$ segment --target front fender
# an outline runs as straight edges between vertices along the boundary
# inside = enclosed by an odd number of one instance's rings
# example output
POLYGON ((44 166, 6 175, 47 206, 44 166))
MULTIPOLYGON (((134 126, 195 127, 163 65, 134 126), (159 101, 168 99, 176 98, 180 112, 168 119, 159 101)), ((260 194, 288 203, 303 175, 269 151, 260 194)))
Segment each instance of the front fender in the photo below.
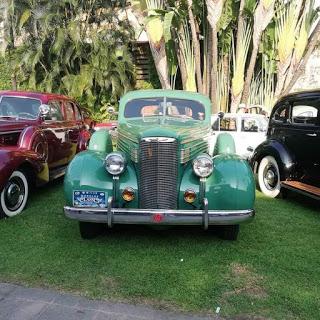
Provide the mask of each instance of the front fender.
POLYGON ((5 150, 0 150, 0 190, 2 190, 12 173, 19 168, 26 165, 33 169, 36 175, 40 175, 45 168, 42 158, 39 154, 31 150, 16 150, 12 149, 8 150, 3 149, 5 150))
POLYGON ((104 164, 106 153, 104 152, 98 152, 90 150, 79 153, 71 162, 67 170, 64 180, 64 192, 67 205, 72 206, 73 204, 73 191, 98 191, 105 192, 106 199, 112 195, 117 202, 117 206, 121 207, 136 208, 138 207, 138 184, 135 169, 131 162, 128 162, 126 170, 119 176, 119 180, 114 180, 112 175, 109 174, 106 170, 104 164), (127 204, 121 197, 122 191, 127 187, 132 188, 135 192, 136 196, 134 200, 127 204))
MULTIPOLYGON (((228 154, 221 154, 223 155, 218 155, 213 158, 214 168, 212 175, 205 180, 205 190, 204 197, 208 198, 209 206, 209 210, 236 210, 253 209, 255 198, 255 185, 253 173, 247 162, 236 155, 228 154)), ((184 174, 180 188, 179 201, 181 209, 192 209, 193 205, 187 204, 184 200, 184 192, 188 189, 193 189, 198 195, 198 200, 195 206, 200 207, 201 205, 200 192, 200 179, 193 174, 192 166, 189 166, 184 174)))
POLYGON ((262 158, 266 156, 270 156, 274 157, 278 164, 280 172, 281 180, 285 180, 293 174, 296 162, 294 155, 279 141, 274 139, 270 139, 263 142, 256 148, 250 161, 251 166, 256 174, 257 173, 258 165, 262 159, 262 158))

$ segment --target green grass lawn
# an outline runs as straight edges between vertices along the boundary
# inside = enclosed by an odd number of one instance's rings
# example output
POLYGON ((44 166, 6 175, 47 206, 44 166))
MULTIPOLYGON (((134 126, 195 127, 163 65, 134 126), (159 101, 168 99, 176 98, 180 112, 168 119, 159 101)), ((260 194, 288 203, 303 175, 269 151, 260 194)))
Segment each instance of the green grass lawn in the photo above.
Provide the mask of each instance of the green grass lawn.
POLYGON ((17 283, 58 289, 64 291, 73 292, 95 298, 146 303, 171 309, 198 312, 214 312, 219 305, 221 316, 257 315, 263 318, 282 319, 320 319, 320 214, 317 208, 319 203, 309 202, 302 197, 291 196, 286 200, 266 198, 259 193, 257 195, 256 208, 257 215, 253 223, 241 226, 239 240, 235 242, 222 241, 212 233, 205 232, 198 228, 177 228, 164 231, 157 231, 141 227, 118 227, 95 240, 85 241, 80 239, 77 222, 66 219, 61 211, 64 203, 61 180, 32 193, 27 210, 18 217, 0 221, 0 281, 17 283))

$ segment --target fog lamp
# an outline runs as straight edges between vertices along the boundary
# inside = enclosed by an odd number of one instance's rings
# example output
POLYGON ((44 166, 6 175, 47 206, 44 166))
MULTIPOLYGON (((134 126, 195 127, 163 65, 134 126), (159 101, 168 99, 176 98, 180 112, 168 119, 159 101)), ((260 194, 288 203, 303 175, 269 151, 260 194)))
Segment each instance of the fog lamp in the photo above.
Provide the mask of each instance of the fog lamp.
POLYGON ((122 197, 125 201, 129 202, 133 200, 134 198, 134 190, 132 188, 128 187, 124 189, 122 193, 122 197))
POLYGON ((194 190, 190 189, 189 189, 185 191, 184 196, 184 200, 188 203, 193 203, 196 199, 196 194, 194 190))

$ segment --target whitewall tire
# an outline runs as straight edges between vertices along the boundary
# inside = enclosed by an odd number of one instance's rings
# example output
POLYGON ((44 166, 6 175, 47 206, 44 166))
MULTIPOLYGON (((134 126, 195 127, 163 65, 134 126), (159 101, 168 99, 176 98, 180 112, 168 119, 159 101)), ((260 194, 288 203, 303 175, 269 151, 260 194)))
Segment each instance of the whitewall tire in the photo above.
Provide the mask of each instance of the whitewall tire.
POLYGON ((4 188, 1 192, 0 199, 0 215, 4 216, 11 217, 15 216, 21 213, 25 207, 28 199, 29 192, 29 188, 28 179, 26 173, 19 170, 13 172, 4 188))
POLYGON ((280 195, 280 174, 279 167, 276 160, 271 156, 265 156, 261 161, 259 165, 258 172, 258 182, 260 190, 267 196, 270 197, 274 198, 280 195))

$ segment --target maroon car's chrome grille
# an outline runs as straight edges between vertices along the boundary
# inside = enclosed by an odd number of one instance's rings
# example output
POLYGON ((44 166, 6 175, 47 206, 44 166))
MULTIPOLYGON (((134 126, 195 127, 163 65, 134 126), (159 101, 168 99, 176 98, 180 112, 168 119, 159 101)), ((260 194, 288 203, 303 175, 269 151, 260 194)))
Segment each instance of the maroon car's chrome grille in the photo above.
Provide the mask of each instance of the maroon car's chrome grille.
POLYGON ((149 209, 175 209, 177 206, 177 201, 178 193, 177 189, 178 167, 178 144, 176 139, 160 137, 143 138, 140 143, 139 158, 140 176, 139 182, 140 208, 149 209))

